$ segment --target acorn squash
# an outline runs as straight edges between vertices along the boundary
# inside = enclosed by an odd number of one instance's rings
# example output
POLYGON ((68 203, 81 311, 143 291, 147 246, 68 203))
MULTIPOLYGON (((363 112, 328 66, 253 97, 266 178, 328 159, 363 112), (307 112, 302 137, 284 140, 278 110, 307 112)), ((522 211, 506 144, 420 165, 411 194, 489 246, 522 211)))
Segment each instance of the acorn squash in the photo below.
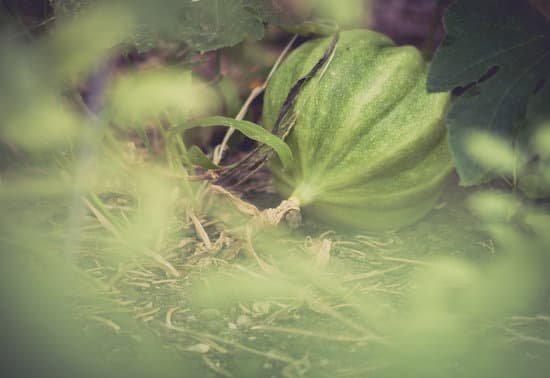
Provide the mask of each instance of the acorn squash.
MULTIPOLYGON (((291 166, 283 169, 278 158, 270 163, 276 187, 281 194, 291 198, 298 203, 304 212, 334 225, 371 230, 394 229, 414 222, 430 211, 438 199, 445 179, 453 168, 443 121, 449 98, 449 93, 427 93, 426 86, 427 64, 418 50, 409 46, 398 47, 388 38, 378 33, 366 30, 342 31, 330 61, 301 90, 293 106, 295 125, 286 140, 292 151, 294 158, 291 166)), ((293 85, 317 63, 331 42, 331 38, 322 38, 307 42, 294 50, 276 71, 266 90, 263 113, 264 128, 272 128, 293 85)))

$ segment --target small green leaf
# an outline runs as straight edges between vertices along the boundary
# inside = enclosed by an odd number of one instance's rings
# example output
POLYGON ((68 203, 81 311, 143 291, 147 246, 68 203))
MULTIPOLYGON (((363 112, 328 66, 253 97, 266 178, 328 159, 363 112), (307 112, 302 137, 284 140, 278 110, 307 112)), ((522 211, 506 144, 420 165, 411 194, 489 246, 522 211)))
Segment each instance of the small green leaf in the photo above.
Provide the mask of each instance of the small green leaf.
POLYGON ((219 169, 220 167, 212 162, 197 145, 193 145, 187 152, 188 157, 191 163, 200 167, 206 169, 210 170, 219 169))
POLYGON ((285 142, 260 126, 252 122, 241 120, 236 120, 231 118, 219 116, 210 117, 204 118, 187 125, 178 126, 171 129, 171 133, 179 132, 194 127, 228 126, 233 128, 239 131, 248 137, 256 141, 267 145, 275 150, 284 166, 289 165, 292 159, 292 152, 285 142))
POLYGON ((483 131, 506 138, 508 143, 513 144, 518 136, 517 124, 525 117, 527 104, 531 95, 546 80, 550 79, 550 28, 548 22, 525 1, 509 0, 461 0, 451 6, 445 16, 444 23, 448 35, 436 53, 430 68, 428 83, 428 91, 448 91, 460 86, 465 87, 471 86, 463 95, 455 100, 447 116, 449 138, 457 170, 463 185, 472 185, 488 181, 499 174, 479 163, 467 153, 467 138, 472 132, 483 131))

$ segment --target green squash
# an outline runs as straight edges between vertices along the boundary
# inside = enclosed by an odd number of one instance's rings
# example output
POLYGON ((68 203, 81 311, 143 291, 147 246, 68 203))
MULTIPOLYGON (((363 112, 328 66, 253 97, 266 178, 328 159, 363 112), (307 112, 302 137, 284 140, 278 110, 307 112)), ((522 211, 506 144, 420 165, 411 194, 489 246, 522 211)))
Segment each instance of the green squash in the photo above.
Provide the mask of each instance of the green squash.
MULTIPOLYGON (((367 230, 393 229, 413 223, 431 210, 438 198, 445 179, 453 168, 443 121, 449 98, 447 93, 428 94, 426 90, 427 64, 417 49, 409 46, 397 47, 386 36, 367 30, 353 30, 342 32, 331 61, 307 83, 298 96, 293 109, 297 122, 286 140, 294 154, 293 164, 284 170, 277 158, 270 165, 277 189, 282 194, 295 200, 306 214, 310 214, 328 223, 367 230)), ((294 50, 277 70, 267 88, 264 100, 263 119, 264 127, 271 129, 293 84, 311 70, 330 44, 331 37, 307 42, 294 50)))

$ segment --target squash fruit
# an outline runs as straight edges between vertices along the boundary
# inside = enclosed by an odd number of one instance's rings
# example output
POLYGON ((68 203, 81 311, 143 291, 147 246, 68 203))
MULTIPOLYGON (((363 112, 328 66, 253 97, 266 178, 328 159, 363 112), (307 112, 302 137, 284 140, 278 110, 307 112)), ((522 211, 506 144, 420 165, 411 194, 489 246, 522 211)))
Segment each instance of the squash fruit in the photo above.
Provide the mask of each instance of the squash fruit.
MULTIPOLYGON (((277 191, 298 203, 304 212, 332 224, 367 230, 379 230, 396 228, 413 223, 431 210, 438 198, 445 179, 453 168, 443 121, 449 98, 449 93, 427 93, 426 86, 427 64, 417 49, 410 46, 396 47, 390 39, 378 33, 366 30, 350 30, 341 33, 331 60, 303 87, 294 103, 295 125, 286 139, 295 157, 290 167, 283 169, 277 158, 270 163, 277 191)), ((281 108, 293 85, 313 68, 330 44, 331 37, 308 41, 293 51, 277 70, 269 83, 264 97, 263 120, 264 127, 271 129, 276 121, 281 108)))

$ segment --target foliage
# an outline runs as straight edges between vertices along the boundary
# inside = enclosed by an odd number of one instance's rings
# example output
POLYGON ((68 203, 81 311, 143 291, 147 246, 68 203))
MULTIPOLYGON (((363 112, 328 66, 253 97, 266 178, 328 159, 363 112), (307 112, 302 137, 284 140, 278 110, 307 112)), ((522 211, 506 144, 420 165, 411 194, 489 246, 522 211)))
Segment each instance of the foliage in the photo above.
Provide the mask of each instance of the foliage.
MULTIPOLYGON (((131 40, 141 52, 150 50, 158 46, 162 41, 175 42, 182 42, 191 48, 203 52, 234 45, 246 39, 258 40, 264 37, 264 21, 283 23, 292 22, 290 18, 276 9, 270 1, 262 0, 202 0, 198 1, 188 0, 163 0, 159 1, 135 0, 119 0, 107 2, 111 5, 115 4, 124 6, 127 12, 135 18, 135 28, 131 40)), ((63 18, 81 13, 91 6, 101 4, 102 0, 52 0, 57 18, 63 18)))
POLYGON ((33 152, 60 149, 62 145, 82 135, 83 129, 79 127, 81 116, 66 102, 60 101, 60 94, 67 92, 70 87, 82 74, 101 69, 102 61, 114 43, 129 36, 131 31, 131 22, 124 11, 119 8, 103 7, 89 12, 87 17, 70 22, 62 23, 46 38, 39 39, 30 44, 18 44, 11 40, 7 40, 1 45, 2 50, 11 52, 0 56, 0 81, 3 91, 0 95, 0 110, 3 116, 3 123, 0 134, 3 140, 33 152), (101 30, 93 35, 88 30, 101 30), (86 44, 86 49, 80 49, 81 44, 86 44))
POLYGON ((193 122, 187 126, 173 128, 174 132, 180 132, 190 127, 206 127, 222 125, 228 126, 240 131, 248 137, 268 146, 272 148, 276 152, 283 163, 283 166, 289 166, 292 159, 292 153, 289 147, 281 139, 252 122, 234 119, 225 117, 216 116, 202 119, 193 122))
POLYGON ((461 86, 466 88, 465 93, 455 100, 447 116, 449 138, 457 169, 463 185, 472 185, 486 182, 500 173, 482 167, 467 152, 468 137, 476 131, 483 131, 505 138, 511 146, 518 138, 518 124, 525 116, 528 102, 534 92, 550 78, 550 24, 525 1, 508 0, 504 1, 492 0, 481 2, 470 0, 460 0, 450 7, 445 16, 445 25, 448 35, 437 51, 430 69, 427 88, 431 91, 446 91, 461 86))

